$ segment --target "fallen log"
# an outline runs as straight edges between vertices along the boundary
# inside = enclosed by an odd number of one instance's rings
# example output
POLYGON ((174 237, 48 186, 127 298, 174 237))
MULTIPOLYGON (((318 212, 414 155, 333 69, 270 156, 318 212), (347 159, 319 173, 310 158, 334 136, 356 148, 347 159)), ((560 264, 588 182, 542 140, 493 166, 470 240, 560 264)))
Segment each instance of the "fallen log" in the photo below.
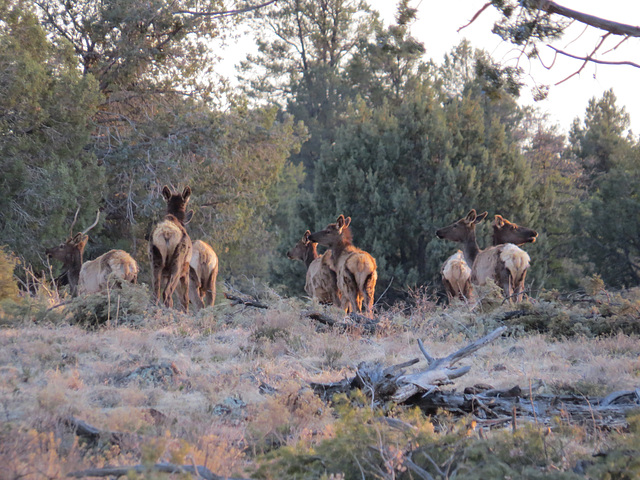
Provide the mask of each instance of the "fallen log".
POLYGON ((230 294, 225 292, 224 297, 231 301, 231 305, 241 305, 248 306, 256 308, 264 309, 268 309, 269 306, 254 299, 244 298, 230 294))
POLYGON ((336 318, 328 314, 314 311, 303 311, 302 316, 306 317, 325 325, 344 331, 355 328, 362 328, 367 333, 375 333, 377 329, 379 322, 378 320, 369 318, 357 313, 351 313, 341 319, 336 318))
POLYGON ((420 349, 428 364, 427 368, 411 374, 405 374, 405 368, 419 363, 419 359, 413 359, 407 362, 386 368, 379 363, 361 363, 357 368, 355 377, 349 380, 331 384, 322 384, 312 383, 311 385, 315 392, 328 400, 327 395, 349 390, 355 388, 360 388, 369 394, 373 402, 390 400, 400 404, 415 395, 432 392, 440 386, 452 383, 453 379, 457 378, 467 373, 471 367, 452 368, 455 364, 497 338, 505 331, 507 327, 500 327, 484 337, 444 358, 436 359, 430 356, 419 339, 418 344, 420 349))
POLYGON ((76 435, 84 439, 89 445, 94 446, 98 445, 101 441, 110 443, 122 447, 136 443, 141 438, 137 435, 132 433, 121 432, 103 431, 79 419, 70 416, 62 419, 63 424, 73 429, 76 435))

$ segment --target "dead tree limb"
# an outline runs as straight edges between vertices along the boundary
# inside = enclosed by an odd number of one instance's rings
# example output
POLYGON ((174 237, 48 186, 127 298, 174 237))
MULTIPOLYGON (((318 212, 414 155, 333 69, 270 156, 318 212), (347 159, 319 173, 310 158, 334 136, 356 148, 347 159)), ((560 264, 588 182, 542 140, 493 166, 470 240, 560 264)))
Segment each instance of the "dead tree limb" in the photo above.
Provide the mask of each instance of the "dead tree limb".
POLYGON ((249 306, 262 309, 268 309, 269 306, 254 299, 244 298, 226 293, 224 293, 225 298, 231 301, 231 305, 240 305, 249 306))
POLYGON ((314 311, 305 311, 301 314, 306 317, 328 326, 337 328, 342 331, 347 330, 350 328, 361 328, 368 333, 375 333, 378 325, 379 321, 354 312, 349 314, 345 318, 354 322, 349 322, 338 319, 328 314, 314 311))
POLYGON ((430 356, 419 339, 418 344, 428 364, 427 368, 411 374, 406 374, 405 369, 419 362, 419 359, 413 359, 403 363, 386 368, 379 363, 361 363, 357 368, 355 377, 331 384, 310 384, 315 392, 327 400, 336 393, 349 391, 354 388, 359 388, 368 393, 374 402, 391 400, 397 403, 403 403, 409 399, 421 393, 433 393, 439 386, 452 383, 452 380, 465 374, 470 370, 471 366, 452 368, 455 364, 497 338, 505 331, 507 327, 500 327, 489 334, 444 358, 436 359, 430 356))
POLYGON ((76 435, 84 439, 92 446, 98 445, 101 440, 120 446, 127 444, 133 443, 140 438, 138 435, 125 432, 121 432, 103 431, 85 422, 74 417, 67 417, 62 420, 64 424, 74 430, 76 435))
POLYGON ((155 471, 164 473, 181 474, 187 473, 206 480, 248 480, 237 478, 225 477, 217 475, 212 472, 204 466, 186 465, 178 465, 166 463, 161 463, 150 466, 140 465, 88 469, 69 473, 67 476, 76 478, 91 477, 120 477, 128 475, 130 472, 141 473, 151 471, 155 471))

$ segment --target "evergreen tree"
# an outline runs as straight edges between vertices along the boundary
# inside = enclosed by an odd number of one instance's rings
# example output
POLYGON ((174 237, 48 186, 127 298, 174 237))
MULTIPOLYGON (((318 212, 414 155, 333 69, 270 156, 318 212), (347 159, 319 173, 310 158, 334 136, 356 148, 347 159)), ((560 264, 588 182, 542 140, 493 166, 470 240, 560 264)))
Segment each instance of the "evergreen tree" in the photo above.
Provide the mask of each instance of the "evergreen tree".
POLYGON ((574 217, 575 248, 583 254, 590 271, 601 275, 606 284, 616 287, 638 285, 640 278, 639 262, 640 254, 638 239, 640 172, 640 146, 628 131, 629 117, 624 108, 617 107, 614 92, 609 90, 599 99, 590 99, 582 127, 576 120, 571 133, 572 148, 583 171, 584 199, 574 217))
POLYGON ((95 217, 102 191, 103 169, 93 154, 85 149, 93 129, 92 117, 101 99, 94 77, 81 75, 76 58, 67 41, 51 42, 26 3, 18 1, 0 3, 0 169, 2 173, 0 184, 3 194, 0 198, 0 244, 6 244, 16 253, 40 269, 45 248, 67 238, 74 213, 80 207, 78 225, 87 224, 95 217))

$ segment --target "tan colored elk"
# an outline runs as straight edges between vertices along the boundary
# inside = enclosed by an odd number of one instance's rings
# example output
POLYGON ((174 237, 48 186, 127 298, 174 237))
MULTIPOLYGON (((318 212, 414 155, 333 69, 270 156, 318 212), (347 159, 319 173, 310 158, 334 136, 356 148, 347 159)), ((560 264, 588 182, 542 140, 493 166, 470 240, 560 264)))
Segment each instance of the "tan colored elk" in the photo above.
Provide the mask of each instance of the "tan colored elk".
POLYGON ((368 253, 354 246, 352 242, 352 234, 349 227, 352 218, 340 215, 335 223, 330 224, 323 230, 311 234, 308 238, 311 242, 316 242, 330 248, 337 277, 337 283, 342 299, 342 307, 347 312, 362 312, 362 306, 364 301, 366 316, 371 318, 373 314, 373 305, 375 289, 377 278, 377 268, 375 259, 368 253))
MULTIPOLYGON (((72 295, 97 293, 106 290, 111 287, 118 286, 123 282, 137 283, 138 266, 135 260, 126 252, 122 250, 111 250, 95 259, 83 263, 83 253, 89 238, 87 233, 96 226, 99 220, 100 212, 98 212, 95 222, 82 232, 70 237, 63 243, 58 246, 46 249, 46 255, 62 262, 65 268, 72 295)), ((75 218, 71 228, 73 232, 75 218)))
POLYGON ((308 295, 319 302, 325 304, 330 304, 341 306, 341 296, 338 289, 336 272, 333 270, 334 266, 333 264, 331 250, 327 250, 324 254, 319 255, 317 251, 317 243, 309 240, 311 233, 308 229, 302 237, 291 250, 287 251, 287 258, 294 260, 299 260, 303 262, 307 268, 305 290, 308 295))
POLYGON ((503 290, 505 297, 511 301, 513 296, 518 301, 522 300, 525 279, 530 260, 528 254, 512 243, 493 246, 482 251, 478 246, 476 238, 475 227, 486 218, 487 212, 477 215, 475 210, 471 210, 465 217, 444 228, 437 230, 436 235, 441 238, 456 242, 462 243, 465 260, 471 267, 471 284, 483 285, 490 279, 494 280, 503 290))
POLYGON ((180 285, 179 296, 183 309, 188 312, 189 300, 189 272, 192 253, 192 243, 184 225, 189 222, 193 214, 192 210, 187 213, 186 208, 192 191, 187 185, 182 193, 172 192, 166 184, 162 190, 162 194, 167 203, 167 214, 162 221, 157 224, 151 234, 149 244, 149 256, 152 269, 152 290, 158 304, 162 300, 165 306, 173 308, 173 294, 180 285))
POLYGON ((203 241, 197 240, 192 243, 192 253, 189 272, 190 277, 189 284, 189 297, 191 301, 198 309, 209 306, 213 306, 215 302, 216 288, 216 281, 218 273, 218 258, 212 247, 203 241))
MULTIPOLYGON (((442 278, 449 301, 456 297, 464 300, 469 299, 472 292, 471 277, 471 270, 464 258, 463 252, 459 250, 447 259, 443 265, 442 270, 442 278)), ((492 225, 493 231, 492 242, 493 246, 510 243, 514 244, 518 246, 531 242, 535 242, 538 235, 536 231, 528 228, 520 226, 505 219, 500 215, 495 215, 494 221, 492 225)))

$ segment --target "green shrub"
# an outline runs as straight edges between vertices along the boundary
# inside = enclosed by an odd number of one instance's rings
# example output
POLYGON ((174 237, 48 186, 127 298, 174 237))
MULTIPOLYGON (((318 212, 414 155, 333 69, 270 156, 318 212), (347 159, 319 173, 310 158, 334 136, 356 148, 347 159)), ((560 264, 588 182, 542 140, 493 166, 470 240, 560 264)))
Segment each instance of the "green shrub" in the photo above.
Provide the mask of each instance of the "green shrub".
POLYGON ((7 299, 16 299, 18 296, 18 287, 14 275, 14 271, 17 264, 17 259, 14 254, 7 250, 6 247, 0 247, 0 301, 7 299))

